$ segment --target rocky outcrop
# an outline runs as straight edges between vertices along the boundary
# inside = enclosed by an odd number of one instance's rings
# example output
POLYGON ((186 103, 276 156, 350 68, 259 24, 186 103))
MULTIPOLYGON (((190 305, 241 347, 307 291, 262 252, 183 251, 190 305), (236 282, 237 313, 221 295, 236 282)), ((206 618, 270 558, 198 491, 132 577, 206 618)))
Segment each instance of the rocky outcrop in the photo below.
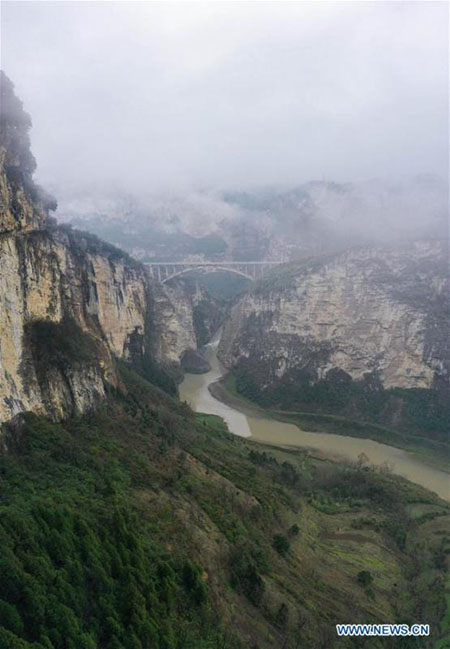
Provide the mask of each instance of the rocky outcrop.
POLYGON ((178 367, 184 354, 197 349, 199 337, 205 334, 213 317, 206 321, 199 316, 197 310, 200 306, 206 311, 207 296, 200 289, 192 287, 188 290, 181 285, 167 286, 153 283, 148 276, 145 267, 135 262, 125 254, 90 235, 65 228, 54 227, 47 230, 4 234, 0 240, 0 421, 4 421, 25 410, 44 413, 56 419, 72 414, 86 412, 104 397, 104 381, 117 385, 113 357, 123 358, 137 365, 145 354, 150 354, 159 365, 169 368, 178 367), (97 352, 92 362, 78 362, 75 354, 72 362, 47 369, 43 379, 30 350, 29 332, 35 323, 57 323, 72 322, 96 343, 97 352))
POLYGON ((104 393, 103 380, 116 384, 113 355, 127 358, 130 338, 136 331, 144 334, 148 308, 147 279, 144 270, 128 263, 127 259, 100 249, 82 235, 68 232, 56 228, 51 231, 4 234, 0 241, 0 420, 8 419, 23 410, 42 412, 57 418, 73 413, 86 412, 104 393), (52 368, 47 374, 44 386, 29 349, 30 342, 28 332, 33 323, 48 322, 57 324, 68 320, 96 342, 100 356, 97 363, 72 363, 62 368, 52 368))
POLYGON ((191 305, 192 311, 192 317, 196 339, 197 347, 200 348, 208 343, 223 323, 227 309, 227 305, 222 301, 213 297, 197 280, 192 281, 186 280, 181 282, 182 289, 187 296, 191 305))
POLYGON ((171 285, 153 284, 151 295, 151 336, 153 353, 156 360, 161 364, 170 364, 177 365, 185 350, 197 348, 196 336, 193 319, 192 303, 180 284, 171 285))
POLYGON ((150 298, 151 302, 150 310, 151 316, 151 346, 155 359, 162 365, 178 365, 181 359, 188 360, 187 368, 198 364, 198 370, 203 366, 203 371, 207 371, 207 364, 202 363, 201 356, 196 356, 193 352, 208 342, 223 322, 225 315, 225 308, 223 304, 209 295, 207 291, 196 282, 178 280, 165 285, 152 283, 150 298), (193 362, 194 356, 198 361, 193 362))
POLYGON ((209 363, 205 357, 204 350, 188 350, 181 356, 181 367, 184 372, 194 374, 200 374, 208 372, 211 368, 209 363))
POLYGON ((383 387, 430 388, 438 383, 447 382, 449 374, 447 249, 442 242, 416 242, 403 248, 360 248, 329 258, 292 266, 268 276, 235 305, 225 326, 218 353, 227 367, 244 371, 261 392, 271 392, 283 382, 314 384, 324 379, 337 380, 347 378, 358 381, 372 377, 383 387))
POLYGON ((0 70, 0 93, 1 97, 0 128, 0 233, 11 232, 20 230, 29 231, 44 227, 48 217, 48 208, 56 209, 56 202, 44 192, 33 182, 32 175, 36 166, 35 160, 30 150, 30 144, 28 132, 31 125, 31 120, 28 114, 23 110, 22 103, 14 94, 14 86, 4 73, 0 70))
POLYGON ((54 204, 34 183, 32 175, 36 165, 30 150, 28 131, 32 122, 14 93, 12 83, 1 72, 0 159, 0 423, 28 410, 58 419, 88 411, 103 400, 107 383, 118 385, 114 357, 125 359, 141 367, 143 359, 165 366, 178 366, 185 352, 195 350, 201 337, 207 335, 214 318, 205 306, 207 299, 197 286, 188 290, 180 285, 167 287, 153 283, 143 266, 118 249, 89 234, 73 230, 69 227, 57 227, 47 214, 54 204))

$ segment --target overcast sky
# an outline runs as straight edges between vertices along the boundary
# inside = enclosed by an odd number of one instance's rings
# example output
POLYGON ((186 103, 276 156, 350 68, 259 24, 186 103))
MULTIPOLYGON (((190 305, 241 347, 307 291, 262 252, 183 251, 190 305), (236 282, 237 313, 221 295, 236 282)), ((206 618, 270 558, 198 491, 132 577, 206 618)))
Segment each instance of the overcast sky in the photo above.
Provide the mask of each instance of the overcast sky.
POLYGON ((117 183, 130 190, 194 186, 244 186, 248 184, 298 183, 311 179, 354 180, 383 176, 429 172, 446 176, 448 160, 448 10, 447 2, 251 2, 243 3, 45 2, 2 2, 2 67, 10 77, 33 120, 32 147, 38 162, 37 178, 42 184, 84 186, 93 181, 117 183))

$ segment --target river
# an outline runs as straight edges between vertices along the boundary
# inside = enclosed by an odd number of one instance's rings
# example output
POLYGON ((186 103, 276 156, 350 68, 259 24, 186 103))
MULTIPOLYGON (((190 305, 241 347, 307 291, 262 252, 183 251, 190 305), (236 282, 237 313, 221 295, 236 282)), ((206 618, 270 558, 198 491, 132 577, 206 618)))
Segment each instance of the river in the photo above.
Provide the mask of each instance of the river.
POLYGON ((422 463, 416 456, 406 451, 367 439, 324 433, 313 433, 302 430, 295 425, 264 417, 258 412, 243 404, 239 406, 239 410, 224 403, 213 397, 208 388, 225 374, 225 370, 218 359, 217 354, 220 332, 204 347, 205 355, 211 367, 210 372, 201 375, 186 374, 179 388, 180 399, 187 402, 195 411, 217 415, 223 418, 232 433, 266 443, 315 450, 334 459, 343 459, 356 461, 361 453, 365 454, 371 463, 377 465, 388 464, 393 472, 404 477, 433 491, 446 500, 450 500, 450 483, 449 474, 422 463))

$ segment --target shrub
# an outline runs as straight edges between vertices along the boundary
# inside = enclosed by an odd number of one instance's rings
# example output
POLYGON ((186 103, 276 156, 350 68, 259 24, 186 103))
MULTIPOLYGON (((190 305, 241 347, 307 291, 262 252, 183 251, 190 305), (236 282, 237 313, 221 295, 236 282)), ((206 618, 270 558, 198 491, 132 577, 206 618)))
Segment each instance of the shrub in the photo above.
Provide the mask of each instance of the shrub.
POLYGON ((81 330, 77 323, 71 317, 64 317, 59 323, 48 320, 35 320, 25 325, 25 340, 30 348, 34 364, 38 375, 44 377, 50 368, 56 368, 60 370, 64 370, 75 364, 94 362, 96 355, 96 344, 93 338, 81 330))
POLYGON ((17 634, 21 634, 23 630, 23 623, 21 618, 15 606, 7 602, 0 600, 0 625, 4 626, 7 629, 17 634))
POLYGON ((186 590, 190 595, 192 600, 196 605, 200 605, 206 600, 207 596, 206 586, 201 579, 201 569, 188 560, 183 564, 182 575, 183 584, 186 590))
POLYGON ((281 481, 286 484, 290 486, 294 486, 298 483, 299 479, 299 474, 296 468, 290 462, 284 461, 281 468, 280 477, 281 481))
POLYGON ((289 531, 289 535, 292 536, 297 536, 299 533, 300 529, 298 525, 297 524, 293 524, 290 528, 289 531))
POLYGON ((258 607, 261 603, 265 588, 264 582, 261 577, 258 571, 256 561, 251 555, 249 551, 243 548, 236 548, 232 553, 230 557, 231 575, 231 585, 239 592, 243 592, 252 604, 258 607))
POLYGON ((136 371, 148 381, 160 388, 168 394, 175 397, 177 393, 177 387, 174 379, 152 358, 150 354, 146 353, 143 358, 140 366, 136 367, 136 371))
POLYGON ((369 571, 363 570, 358 573, 357 578, 357 582, 362 586, 366 587, 370 586, 373 581, 373 579, 372 575, 369 571))
POLYGON ((406 531, 405 522, 400 517, 398 520, 392 519, 387 520, 383 525, 383 528, 386 532, 395 542, 398 548, 403 551, 406 545, 406 531))
POLYGON ((289 615, 289 610, 286 604, 282 603, 279 608, 276 614, 274 622, 275 626, 281 629, 285 628, 287 624, 289 615))
POLYGON ((285 535, 281 534, 276 534, 273 539, 273 544, 272 542, 273 547, 280 555, 284 557, 288 552, 290 548, 290 543, 288 539, 285 535))

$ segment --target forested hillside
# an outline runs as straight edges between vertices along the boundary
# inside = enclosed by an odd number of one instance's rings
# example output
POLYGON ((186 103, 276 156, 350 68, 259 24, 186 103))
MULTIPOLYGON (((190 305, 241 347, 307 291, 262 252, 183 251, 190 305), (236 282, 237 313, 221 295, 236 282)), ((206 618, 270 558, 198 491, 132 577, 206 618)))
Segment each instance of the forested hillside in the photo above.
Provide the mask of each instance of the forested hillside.
MULTIPOLYGON (((0 565, 0 645, 6 649, 104 649, 246 648, 353 647, 351 640, 337 640, 333 626, 337 622, 367 621, 430 622, 433 638, 390 640, 390 647, 442 647, 449 625, 444 593, 449 547, 448 529, 449 507, 430 493, 403 480, 360 466, 344 466, 314 459, 307 454, 268 449, 229 435, 215 418, 196 415, 121 365, 122 389, 110 389, 107 402, 98 413, 57 424, 31 414, 19 415, 5 430, 9 453, 0 458, 0 531, 2 550, 0 565)), ((381 647, 380 641, 367 639, 364 647, 381 647)))

